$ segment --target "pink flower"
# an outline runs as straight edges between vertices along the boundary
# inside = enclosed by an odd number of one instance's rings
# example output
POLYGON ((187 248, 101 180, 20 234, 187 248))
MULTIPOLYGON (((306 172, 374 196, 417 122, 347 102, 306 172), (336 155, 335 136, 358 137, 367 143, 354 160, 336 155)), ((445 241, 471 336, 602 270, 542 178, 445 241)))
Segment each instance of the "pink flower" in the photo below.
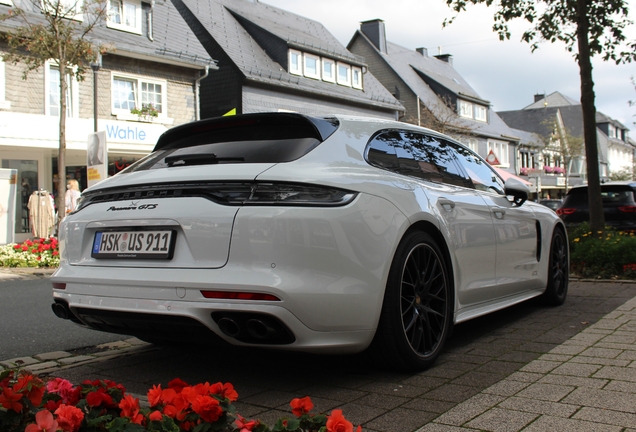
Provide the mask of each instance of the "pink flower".
POLYGON ((48 392, 58 394, 62 398, 62 402, 65 404, 69 403, 73 394, 74 388, 70 381, 60 378, 55 378, 47 383, 46 388, 48 392))

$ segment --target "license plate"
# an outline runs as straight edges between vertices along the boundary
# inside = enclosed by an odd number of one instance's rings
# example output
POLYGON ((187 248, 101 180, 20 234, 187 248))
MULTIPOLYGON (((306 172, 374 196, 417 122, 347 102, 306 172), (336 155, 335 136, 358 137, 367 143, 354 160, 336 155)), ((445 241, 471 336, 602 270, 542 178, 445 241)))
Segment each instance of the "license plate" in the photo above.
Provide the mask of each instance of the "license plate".
POLYGON ((98 259, 172 259, 174 250, 174 245, 176 238, 176 232, 173 230, 149 230, 141 231, 134 230, 130 231, 100 231, 96 232, 94 239, 91 256, 98 259))

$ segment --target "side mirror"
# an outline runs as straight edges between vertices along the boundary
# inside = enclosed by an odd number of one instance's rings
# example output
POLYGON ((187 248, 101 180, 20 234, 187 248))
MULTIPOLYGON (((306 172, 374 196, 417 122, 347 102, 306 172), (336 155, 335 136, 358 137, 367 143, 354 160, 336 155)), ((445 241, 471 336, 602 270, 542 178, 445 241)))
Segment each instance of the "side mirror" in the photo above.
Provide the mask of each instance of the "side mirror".
POLYGON ((521 206, 528 198, 530 191, 527 185, 518 180, 514 178, 508 178, 505 182, 504 188, 506 196, 511 196, 513 197, 512 201, 515 206, 521 206))

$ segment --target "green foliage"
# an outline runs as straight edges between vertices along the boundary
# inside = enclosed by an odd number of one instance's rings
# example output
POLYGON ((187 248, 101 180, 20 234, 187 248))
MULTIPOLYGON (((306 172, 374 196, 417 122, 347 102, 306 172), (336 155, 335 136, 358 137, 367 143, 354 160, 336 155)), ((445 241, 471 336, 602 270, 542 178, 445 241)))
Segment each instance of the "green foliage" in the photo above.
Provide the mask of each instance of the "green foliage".
POLYGON ((636 237, 634 233, 621 232, 607 228, 601 232, 594 233, 590 230, 589 225, 586 223, 569 230, 570 254, 571 271, 574 275, 586 278, 615 279, 636 279, 636 237))

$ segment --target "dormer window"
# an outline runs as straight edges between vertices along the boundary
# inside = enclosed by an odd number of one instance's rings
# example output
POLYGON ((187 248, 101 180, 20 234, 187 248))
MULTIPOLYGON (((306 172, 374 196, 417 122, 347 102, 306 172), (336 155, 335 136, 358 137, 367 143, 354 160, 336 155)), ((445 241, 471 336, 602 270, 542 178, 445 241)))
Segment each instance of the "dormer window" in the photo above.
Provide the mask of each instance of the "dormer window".
POLYGON ((459 99, 458 102, 458 114, 462 117, 484 122, 488 122, 488 107, 459 99))
POLYGON ((288 52, 288 71, 290 74, 302 76, 309 78, 337 84, 361 90, 363 89, 363 68, 360 66, 354 66, 344 62, 340 62, 330 58, 321 57, 317 55, 304 52, 298 50, 290 49, 288 52))
POLYGON ((137 0, 109 0, 109 10, 107 22, 108 27, 133 33, 141 34, 141 1, 137 0))
MULTIPOLYGON (((64 18, 71 19, 78 21, 83 21, 83 0, 49 0, 41 2, 43 10, 47 10, 50 14, 54 14, 59 5, 60 16, 64 18)), ((9 0, 0 0, 1 3, 10 5, 13 2, 9 0)))
POLYGON ((351 66, 345 63, 337 62, 337 83, 341 85, 347 86, 351 86, 351 66))

